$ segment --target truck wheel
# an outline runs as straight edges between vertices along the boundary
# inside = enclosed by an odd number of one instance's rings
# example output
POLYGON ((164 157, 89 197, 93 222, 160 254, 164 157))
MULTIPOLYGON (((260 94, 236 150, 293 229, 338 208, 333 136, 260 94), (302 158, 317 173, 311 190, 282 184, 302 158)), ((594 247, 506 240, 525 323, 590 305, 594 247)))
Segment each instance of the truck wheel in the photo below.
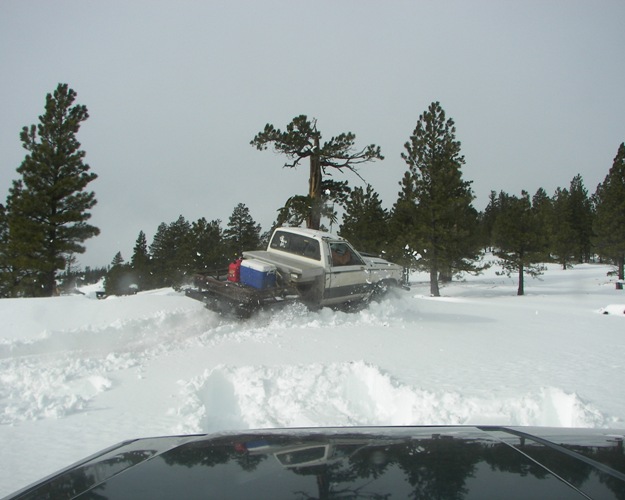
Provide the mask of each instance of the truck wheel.
POLYGON ((388 279, 390 280, 382 280, 376 284, 374 290, 372 294, 372 300, 378 300, 382 299, 386 295, 387 295, 390 290, 399 286, 396 280, 388 279))

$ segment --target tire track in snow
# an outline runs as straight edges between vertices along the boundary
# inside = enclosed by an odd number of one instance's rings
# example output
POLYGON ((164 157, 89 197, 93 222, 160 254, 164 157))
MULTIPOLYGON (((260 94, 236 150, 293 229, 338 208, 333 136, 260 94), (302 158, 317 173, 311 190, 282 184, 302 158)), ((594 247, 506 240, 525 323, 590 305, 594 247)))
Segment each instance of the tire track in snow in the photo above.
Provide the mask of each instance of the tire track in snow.
POLYGON ((0 346, 0 425, 49 418, 62 418, 75 413, 88 410, 92 399, 97 395, 114 387, 112 373, 134 367, 140 367, 147 361, 165 352, 181 348, 206 328, 206 316, 203 310, 198 314, 192 310, 175 309, 160 311, 146 317, 115 320, 108 324, 99 326, 87 325, 81 328, 43 332, 39 337, 25 340, 4 340, 0 346))

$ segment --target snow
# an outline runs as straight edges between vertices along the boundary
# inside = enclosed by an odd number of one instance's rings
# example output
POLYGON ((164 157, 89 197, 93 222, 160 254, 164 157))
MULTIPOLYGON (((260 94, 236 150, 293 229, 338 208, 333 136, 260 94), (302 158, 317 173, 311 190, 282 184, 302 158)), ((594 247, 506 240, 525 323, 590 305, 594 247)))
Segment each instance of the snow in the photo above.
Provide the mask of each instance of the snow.
POLYGON ((0 307, 0 497, 121 440, 147 436, 273 427, 432 424, 496 424, 612 428, 625 428, 625 296, 607 276, 609 266, 587 264, 565 271, 551 265, 540 279, 526 281, 526 296, 516 297, 516 280, 495 275, 496 267, 477 277, 468 276, 442 288, 443 297, 430 299, 425 275, 414 275, 411 292, 397 292, 359 312, 345 313, 325 309, 315 313, 295 304, 275 313, 262 313, 244 322, 224 319, 171 288, 96 301, 94 288, 81 295, 43 299, 2 299, 0 307))

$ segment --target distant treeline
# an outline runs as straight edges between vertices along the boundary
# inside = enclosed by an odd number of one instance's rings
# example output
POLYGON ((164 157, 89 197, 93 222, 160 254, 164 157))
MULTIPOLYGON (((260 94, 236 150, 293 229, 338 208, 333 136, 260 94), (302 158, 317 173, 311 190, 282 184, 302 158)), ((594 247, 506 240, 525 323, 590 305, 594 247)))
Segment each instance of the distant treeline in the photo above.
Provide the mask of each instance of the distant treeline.
POLYGON ((543 262, 557 262, 565 269, 572 264, 600 259, 614 263, 622 284, 625 259, 625 146, 622 142, 603 182, 590 195, 580 175, 575 175, 568 186, 549 194, 542 188, 532 195, 524 191, 515 194, 493 191, 483 212, 476 211, 471 183, 461 177, 464 161, 453 120, 447 117, 439 102, 434 102, 421 114, 401 156, 408 168, 399 183, 399 194, 390 210, 384 209, 373 185, 352 188, 347 181, 334 181, 333 174, 349 171, 361 178, 357 169, 361 164, 384 159, 378 146, 372 145, 358 149, 353 132, 341 133, 324 142, 316 121, 300 114, 282 131, 269 123, 250 143, 262 152, 270 146, 288 159, 284 166, 294 168, 304 161, 310 162, 309 194, 294 194, 281 206, 277 199, 278 218, 264 235, 244 203, 237 204, 225 228, 220 220, 203 218, 191 223, 181 215, 175 222, 160 224, 150 245, 141 230, 128 261, 118 251, 107 268, 76 270, 76 256, 84 251, 83 241, 99 234, 99 229, 87 223, 96 201, 94 192, 85 191, 88 184, 97 177, 83 161, 85 154, 76 138, 81 122, 89 118, 85 106, 73 104, 76 94, 65 84, 59 84, 55 92, 47 95, 45 112, 37 126, 24 127, 20 136, 24 148, 29 152, 17 171, 21 178, 14 180, 5 205, 0 205, 0 297, 47 296, 105 276, 107 294, 121 294, 159 287, 177 286, 189 280, 192 273, 224 267, 243 252, 264 246, 274 226, 286 225, 322 228, 326 221, 360 250, 382 255, 409 268, 429 272, 431 296, 439 296, 439 284, 463 272, 480 273, 483 251, 490 250, 501 259, 502 272, 518 275, 518 294, 524 294, 524 276, 540 274, 543 262), (341 207, 343 215, 339 222, 337 212, 341 207))
MULTIPOLYGON (((598 192, 590 196, 580 175, 576 175, 567 188, 559 188, 550 196, 540 187, 533 196, 526 192, 515 195, 492 191, 486 208, 480 213, 469 206, 454 228, 441 236, 446 238, 445 246, 454 258, 447 261, 437 277, 438 282, 448 281, 460 272, 479 272, 482 252, 492 251, 501 258, 504 272, 518 272, 521 267, 525 274, 534 275, 540 274, 542 263, 557 262, 565 269, 575 263, 593 262, 598 259, 618 264, 618 260, 611 250, 610 224, 619 215, 610 216, 601 193, 605 183, 599 186, 598 192)), ((100 272, 107 275, 107 293, 131 293, 138 290, 183 284, 194 272, 224 268, 243 251, 265 247, 272 228, 263 234, 243 203, 235 208, 225 230, 218 219, 208 222, 203 218, 190 224, 182 215, 174 222, 160 224, 151 244, 147 245, 144 232, 140 232, 130 259, 126 262, 120 252, 115 256, 110 266, 100 272)), ((344 204, 344 216, 337 233, 353 243, 357 249, 380 255, 415 270, 429 270, 422 246, 410 239, 414 226, 428 214, 420 214, 418 205, 412 203, 408 214, 401 196, 390 211, 383 208, 380 198, 371 186, 352 188, 344 204)), ((275 226, 289 221, 276 221, 275 226)))

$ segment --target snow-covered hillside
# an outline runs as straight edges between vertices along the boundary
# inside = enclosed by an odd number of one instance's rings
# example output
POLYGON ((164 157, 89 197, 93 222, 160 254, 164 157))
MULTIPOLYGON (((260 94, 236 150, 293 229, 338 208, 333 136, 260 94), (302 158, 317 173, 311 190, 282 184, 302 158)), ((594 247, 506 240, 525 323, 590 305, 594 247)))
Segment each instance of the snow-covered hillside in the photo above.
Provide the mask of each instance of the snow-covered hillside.
POLYGON ((606 275, 608 266, 583 264, 565 272, 553 265, 540 280, 527 280, 525 297, 517 297, 515 280, 496 276, 494 271, 443 287, 441 298, 427 298, 429 284, 414 275, 412 292, 400 292, 359 312, 349 314, 327 310, 313 313, 295 306, 273 314, 261 314, 244 322, 223 319, 197 302, 169 289, 98 301, 91 295, 43 299, 0 299, 0 497, 77 460, 124 439, 143 436, 268 427, 403 424, 504 424, 625 428, 625 292, 617 291, 606 275))

